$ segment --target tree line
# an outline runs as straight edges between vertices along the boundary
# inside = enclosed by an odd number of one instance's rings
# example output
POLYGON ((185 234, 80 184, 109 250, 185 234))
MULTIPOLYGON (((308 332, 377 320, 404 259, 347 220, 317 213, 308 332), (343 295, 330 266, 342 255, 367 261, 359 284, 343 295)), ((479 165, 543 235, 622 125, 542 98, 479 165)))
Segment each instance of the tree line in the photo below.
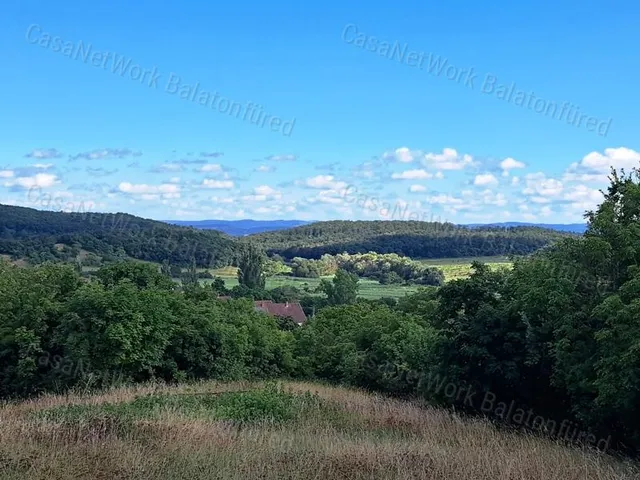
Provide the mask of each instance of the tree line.
MULTIPOLYGON (((381 253, 396 254, 406 257, 429 258, 528 254, 569 234, 531 227, 498 228, 494 227, 466 228, 444 223, 408 221, 320 222, 287 230, 254 235, 241 239, 234 239, 216 231, 182 227, 145 219, 122 213, 110 214, 87 212, 56 212, 4 205, 0 205, 0 253, 35 264, 47 261, 73 261, 81 250, 100 256, 107 262, 131 258, 159 263, 166 261, 173 265, 187 268, 194 258, 198 268, 215 268, 232 265, 241 253, 243 243, 252 242, 265 249, 271 255, 278 254, 288 261, 296 257, 319 260, 324 255, 381 253)), ((391 276, 390 281, 397 281, 396 276, 391 276)))
POLYGON ((412 221, 329 221, 315 223, 286 230, 261 233, 247 237, 263 246, 269 254, 278 254, 288 260, 298 257, 310 259, 320 259, 324 254, 335 255, 343 253, 354 254, 365 254, 369 252, 375 252, 379 254, 395 254, 416 258, 447 258, 529 254, 560 239, 574 235, 536 227, 482 227, 474 228, 459 226, 447 223, 412 221))
POLYGON ((230 265, 236 256, 236 242, 220 232, 175 226, 122 213, 110 214, 87 212, 63 212, 41 211, 29 208, 0 205, 0 254, 10 255, 15 259, 29 259, 33 263, 72 259, 80 249, 102 256, 107 261, 131 258, 161 263, 166 260, 175 265, 187 267, 194 258, 197 266, 215 268, 230 265))

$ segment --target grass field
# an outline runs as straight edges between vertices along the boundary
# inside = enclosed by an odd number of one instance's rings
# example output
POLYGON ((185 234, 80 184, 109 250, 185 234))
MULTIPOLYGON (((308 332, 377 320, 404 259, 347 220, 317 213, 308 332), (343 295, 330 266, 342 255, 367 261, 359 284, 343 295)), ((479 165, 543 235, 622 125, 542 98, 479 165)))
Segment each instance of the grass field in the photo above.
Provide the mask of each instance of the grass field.
MULTIPOLYGON (((471 263, 475 260, 485 263, 491 268, 510 268, 512 264, 507 257, 477 257, 472 258, 427 259, 417 260, 426 265, 435 266, 442 269, 445 275, 445 281, 466 278, 472 273, 471 263)), ((381 285, 378 281, 361 278, 359 284, 359 297, 373 299, 384 297, 398 298, 415 292, 418 288, 417 286, 387 285, 381 285)), ((321 278, 306 278, 283 276, 276 276, 266 278, 266 288, 271 289, 279 286, 290 285, 302 289, 306 287, 312 291, 320 284, 321 278)), ((222 269, 211 270, 211 273, 224 279, 227 288, 232 288, 238 284, 236 267, 226 267, 222 269)), ((331 279, 331 276, 322 278, 331 279)))
POLYGON ((475 258, 459 258, 437 259, 422 259, 417 261, 430 266, 435 266, 442 269, 445 275, 445 281, 467 278, 472 272, 471 263, 474 261, 479 261, 486 264, 492 269, 503 268, 511 268, 512 263, 507 257, 477 257, 475 258))
MULTIPOLYGON (((512 264, 507 257, 476 257, 474 258, 421 259, 416 260, 426 265, 435 266, 442 269, 445 275, 445 281, 466 278, 471 274, 471 263, 475 260, 483 262, 491 268, 510 268, 512 264)), ((384 297, 399 298, 407 294, 414 293, 420 287, 416 286, 390 285, 381 285, 378 281, 361 278, 359 284, 359 296, 368 299, 376 299, 384 297)), ((320 278, 307 278, 284 276, 275 276, 266 278, 266 288, 270 289, 286 285, 290 285, 312 294, 319 285, 322 278, 331 279, 331 275, 320 278)), ((236 267, 224 267, 224 268, 208 270, 212 274, 223 279, 227 288, 232 288, 238 284, 236 267)), ((96 271, 98 267, 83 267, 83 271, 96 271)), ((200 280, 205 284, 212 280, 200 280)), ((202 272, 208 269, 197 269, 202 272)))
POLYGON ((250 480, 315 479, 338 480, 355 479, 502 480, 638 480, 640 473, 636 465, 625 464, 610 457, 516 432, 500 431, 484 420, 465 419, 445 411, 353 390, 299 382, 287 382, 278 387, 254 383, 204 383, 180 386, 150 385, 116 389, 100 394, 49 396, 21 403, 0 406, 0 480, 90 479, 167 480, 235 479, 250 480))
MULTIPOLYGON (((361 278, 359 282, 359 296, 368 299, 377 299, 383 297, 387 297, 398 298, 416 291, 418 287, 411 286, 391 285, 381 285, 378 281, 361 278)), ((330 280, 333 277, 329 276, 318 278, 307 278, 283 276, 275 276, 266 278, 266 288, 270 289, 286 285, 290 285, 303 290, 307 287, 308 293, 312 294, 319 285, 323 278, 330 280)), ((212 271, 213 274, 221 277, 225 282, 226 288, 232 288, 238 284, 237 276, 233 275, 229 275, 227 268, 222 272, 216 271, 212 271)), ((209 284, 212 280, 203 280, 201 281, 209 284)))

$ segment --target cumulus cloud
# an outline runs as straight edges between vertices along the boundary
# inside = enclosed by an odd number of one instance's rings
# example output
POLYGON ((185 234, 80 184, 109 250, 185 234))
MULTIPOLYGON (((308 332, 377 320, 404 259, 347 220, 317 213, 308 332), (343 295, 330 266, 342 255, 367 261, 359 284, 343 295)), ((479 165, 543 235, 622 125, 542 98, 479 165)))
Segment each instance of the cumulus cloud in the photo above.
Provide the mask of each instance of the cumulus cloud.
POLYGON ((202 166, 199 170, 201 172, 218 172, 222 170, 222 166, 219 164, 207 164, 202 166))
POLYGON ((385 152, 381 157, 385 160, 391 160, 396 161, 402 163, 408 163, 412 162, 421 155, 421 151, 412 151, 407 147, 401 147, 393 151, 389 152, 385 152))
POLYGON ((50 187, 60 182, 57 176, 52 174, 41 173, 33 176, 27 177, 18 177, 10 181, 5 183, 5 186, 10 187, 16 187, 26 189, 36 187, 45 188, 50 187))
POLYGON ((492 174, 488 173, 486 174, 480 174, 475 176, 473 184, 477 186, 484 186, 495 185, 499 184, 497 178, 492 174))
POLYGON ((595 151, 588 154, 580 162, 579 166, 602 172, 608 172, 612 166, 617 169, 623 168, 628 169, 635 167, 640 167, 640 153, 628 148, 622 147, 618 148, 608 148, 604 150, 604 154, 595 151))
POLYGON ((562 182, 553 178, 549 178, 542 172, 525 175, 525 187, 522 194, 529 195, 533 195, 547 197, 554 197, 560 194, 563 190, 564 186, 562 182))
POLYGON ((426 199, 427 203, 433 204, 448 205, 461 205, 465 203, 462 199, 454 197, 454 196, 446 194, 440 194, 431 196, 426 199))
POLYGON ((409 187, 409 191, 412 192, 423 192, 427 190, 426 186, 415 184, 409 187))
POLYGON ((118 187, 119 190, 124 193, 138 195, 147 195, 160 194, 164 195, 171 194, 180 194, 180 187, 175 184, 163 184, 159 185, 139 184, 133 184, 129 182, 121 182, 118 187))
POLYGON ((265 165, 261 165, 255 168, 255 172, 266 173, 275 171, 275 168, 271 166, 265 165))
POLYGON ((243 196, 242 199, 246 201, 264 201, 272 199, 280 199, 282 196, 281 192, 278 191, 271 187, 267 185, 261 185, 254 188, 254 191, 252 195, 243 196))
POLYGON ((409 170, 399 173, 393 173, 392 176, 393 179, 429 179, 433 177, 433 174, 430 173, 423 169, 415 169, 413 170, 409 170))
POLYGON ((632 149, 624 147, 617 148, 606 148, 603 153, 594 151, 584 156, 580 162, 575 162, 571 164, 565 173, 563 179, 568 182, 574 181, 579 182, 593 182, 606 183, 608 180, 608 175, 612 167, 618 170, 623 169, 629 170, 635 167, 640 167, 640 153, 632 149))
POLYGON ((337 181, 334 176, 330 175, 317 175, 317 176, 306 179, 304 183, 307 187, 311 188, 322 189, 340 189, 346 187, 346 183, 344 182, 337 181))
POLYGON ((508 171, 514 169, 520 169, 525 167, 524 163, 516 160, 511 157, 508 157, 503 160, 500 164, 500 166, 503 170, 508 171))
POLYGON ((10 170, 0 170, 0 178, 12 178, 14 175, 14 171, 10 170))
POLYGON ((469 154, 460 155, 454 148, 444 148, 442 153, 437 154, 435 153, 427 153, 424 157, 424 163, 440 170, 461 170, 474 164, 473 159, 469 154))
POLYGON ((223 180, 207 179, 203 179, 202 186, 206 188, 217 189, 230 189, 234 188, 234 182, 230 180, 223 180))

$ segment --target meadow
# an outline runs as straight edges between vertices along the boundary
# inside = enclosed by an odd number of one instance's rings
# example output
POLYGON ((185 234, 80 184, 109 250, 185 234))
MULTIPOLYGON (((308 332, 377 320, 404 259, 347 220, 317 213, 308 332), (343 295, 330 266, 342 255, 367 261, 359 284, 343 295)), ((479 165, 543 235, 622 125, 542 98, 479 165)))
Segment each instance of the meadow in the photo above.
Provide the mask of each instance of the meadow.
MULTIPOLYGON (((512 264, 507 257, 477 257, 471 258, 427 259, 417 260, 429 266, 435 266, 442 269, 445 275, 445 281, 468 278, 472 271, 471 267, 472 261, 479 261, 485 263, 491 268, 510 268, 512 264)), ((367 299, 378 299, 383 297, 398 298, 417 291, 418 286, 393 285, 382 285, 376 280, 361 278, 359 282, 359 297, 367 299)), ((274 276, 266 278, 266 288, 270 289, 287 285, 293 286, 313 295, 323 278, 330 280, 333 276, 328 276, 317 278, 306 278, 286 276, 274 276)), ((238 284, 236 267, 226 267, 209 271, 213 274, 223 279, 227 288, 232 288, 238 284)), ((202 280, 203 283, 210 283, 212 280, 202 280)))
POLYGON ((497 479, 540 480, 630 480, 640 478, 638 467, 585 449, 564 445, 516 431, 501 431, 485 420, 466 418, 415 402, 402 401, 351 389, 302 382, 266 383, 220 383, 212 381, 178 386, 155 384, 113 389, 97 394, 48 395, 21 403, 8 403, 0 407, 0 480, 130 479, 187 480, 210 479, 370 479, 493 480, 497 479))
POLYGON ((472 271, 471 265, 473 261, 478 261, 484 263, 492 269, 507 268, 511 268, 512 262, 506 257, 469 257, 455 258, 433 259, 418 259, 418 261, 428 266, 434 266, 442 269, 445 275, 445 281, 468 278, 472 271))

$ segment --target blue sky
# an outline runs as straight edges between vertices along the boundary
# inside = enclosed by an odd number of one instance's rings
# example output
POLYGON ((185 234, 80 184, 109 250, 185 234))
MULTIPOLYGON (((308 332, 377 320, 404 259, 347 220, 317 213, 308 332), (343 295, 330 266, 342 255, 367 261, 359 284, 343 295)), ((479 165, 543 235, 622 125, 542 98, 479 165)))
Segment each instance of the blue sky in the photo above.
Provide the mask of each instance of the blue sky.
POLYGON ((434 2, 261 2, 251 1, 217 2, 51 2, 25 0, 0 6, 0 50, 3 60, 0 95, 0 203, 56 210, 123 211, 155 219, 418 219, 473 223, 499 221, 576 222, 600 200, 610 166, 631 168, 640 164, 637 20, 640 8, 635 2, 541 2, 511 6, 464 1, 434 2))

